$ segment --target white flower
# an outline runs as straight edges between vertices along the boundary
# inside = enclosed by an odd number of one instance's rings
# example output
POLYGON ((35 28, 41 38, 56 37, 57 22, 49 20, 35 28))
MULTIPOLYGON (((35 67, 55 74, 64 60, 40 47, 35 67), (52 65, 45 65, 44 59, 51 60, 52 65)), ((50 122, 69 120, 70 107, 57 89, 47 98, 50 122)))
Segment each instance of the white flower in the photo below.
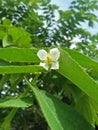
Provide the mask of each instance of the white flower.
POLYGON ((59 69, 59 64, 58 60, 60 56, 60 50, 59 52, 58 48, 54 48, 50 49, 49 53, 45 50, 43 49, 38 51, 37 55, 42 62, 40 62, 40 66, 44 67, 46 70, 53 69, 59 69))

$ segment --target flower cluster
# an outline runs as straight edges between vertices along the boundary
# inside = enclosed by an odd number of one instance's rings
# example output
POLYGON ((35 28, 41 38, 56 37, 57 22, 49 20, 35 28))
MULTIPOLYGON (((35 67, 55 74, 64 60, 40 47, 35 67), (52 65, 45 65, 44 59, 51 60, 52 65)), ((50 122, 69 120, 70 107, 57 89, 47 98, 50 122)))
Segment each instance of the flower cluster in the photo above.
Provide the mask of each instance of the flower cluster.
POLYGON ((53 48, 49 50, 51 51, 47 52, 47 51, 43 49, 38 51, 37 55, 41 61, 40 64, 40 66, 44 67, 46 70, 55 69, 53 70, 58 69, 59 69, 59 64, 58 60, 60 56, 60 50, 59 52, 58 48, 53 48))

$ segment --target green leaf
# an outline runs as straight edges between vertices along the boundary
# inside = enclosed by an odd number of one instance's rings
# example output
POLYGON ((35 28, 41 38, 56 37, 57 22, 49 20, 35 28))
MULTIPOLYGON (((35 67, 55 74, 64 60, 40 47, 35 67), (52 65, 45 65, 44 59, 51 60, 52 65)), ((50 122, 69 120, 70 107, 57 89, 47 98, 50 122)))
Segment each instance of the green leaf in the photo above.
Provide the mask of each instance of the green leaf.
POLYGON ((44 70, 43 68, 37 65, 30 65, 26 66, 0 66, 0 74, 8 74, 21 73, 31 73, 40 72, 44 70))
POLYGON ((27 84, 30 86, 34 93, 38 101, 44 115, 51 129, 52 130, 94 130, 94 128, 87 122, 86 121, 80 114, 79 116, 79 113, 69 106, 65 104, 64 104, 58 99, 49 94, 44 91, 39 90, 31 85, 30 83, 27 84))
MULTIPOLYGON (((82 96, 81 99, 80 97, 78 102, 75 106, 75 107, 79 112, 80 113, 83 115, 84 115, 84 116, 88 122, 94 126, 95 125, 95 121, 97 116, 97 112, 95 108, 96 108, 94 102, 94 100, 92 100, 86 95, 82 96)), ((98 104, 96 104, 97 106, 98 108, 98 104)))
POLYGON ((3 129, 4 130, 10 130, 11 128, 11 122, 17 111, 17 108, 13 108, 9 114, 8 114, 3 123, 1 126, 3 129))
POLYGON ((30 45, 31 41, 31 35, 29 33, 22 29, 21 28, 11 27, 12 28, 8 29, 8 36, 9 34, 12 38, 13 44, 13 46, 22 47, 22 48, 25 47, 31 47, 31 43, 30 45))
POLYGON ((60 59, 59 63, 60 61, 60 67, 58 71, 60 74, 67 78, 71 81, 77 86, 84 92, 93 99, 97 102, 98 102, 98 84, 86 73, 79 63, 76 62, 75 59, 74 59, 64 50, 60 49, 61 53, 60 59))
POLYGON ((0 39, 1 41, 6 34, 5 32, 1 30, 1 27, 0 30, 0 39))
POLYGON ((72 58, 78 62, 79 64, 85 68, 86 68, 87 72, 95 79, 97 78, 98 80, 98 62, 95 61, 91 59, 91 58, 84 55, 76 51, 68 49, 69 48, 64 48, 64 50, 66 50, 72 58))
POLYGON ((5 35, 3 39, 3 47, 11 46, 12 44, 12 40, 10 36, 6 35, 5 35))
POLYGON ((6 19, 3 20, 3 25, 7 26, 6 25, 8 26, 9 24, 9 26, 12 25, 12 24, 10 20, 6 18, 6 19))
POLYGON ((0 66, 6 66, 10 65, 10 63, 6 61, 0 59, 0 66))
POLYGON ((24 74, 19 73, 17 74, 11 74, 9 80, 11 84, 11 86, 15 87, 13 86, 15 86, 23 79, 24 75, 24 74))
POLYGON ((13 107, 17 108, 24 107, 28 107, 32 105, 33 101, 32 100, 34 99, 27 97, 25 98, 19 98, 5 99, 0 99, 0 108, 4 108, 13 107))
POLYGON ((79 110, 79 113, 81 113, 89 123, 93 126, 95 126, 95 125, 97 122, 97 117, 98 107, 98 103, 97 103, 88 96, 82 91, 77 87, 74 85, 67 87, 70 89, 72 97, 73 97, 74 101, 74 105, 73 105, 78 112, 79 110))
POLYGON ((67 48, 64 48, 64 50, 68 52, 71 57, 78 62, 81 66, 86 67, 92 68, 93 69, 97 69, 98 71, 98 62, 97 62, 86 56, 82 54, 77 51, 71 50, 67 48))
POLYGON ((22 48, 2 48, 4 49, 0 48, 0 59, 7 61, 20 62, 34 62, 32 63, 36 62, 34 63, 38 62, 37 63, 39 62, 39 58, 37 56, 37 51, 39 50, 35 49, 31 49, 25 48, 20 49, 22 48))

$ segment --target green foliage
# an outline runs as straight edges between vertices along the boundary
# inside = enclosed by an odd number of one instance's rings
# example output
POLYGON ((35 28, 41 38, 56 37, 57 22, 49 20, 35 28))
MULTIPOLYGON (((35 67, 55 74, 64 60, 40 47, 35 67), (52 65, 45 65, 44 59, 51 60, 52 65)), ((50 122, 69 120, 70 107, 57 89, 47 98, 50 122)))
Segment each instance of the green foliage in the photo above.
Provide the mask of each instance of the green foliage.
MULTIPOLYGON (((98 97, 98 91, 97 93, 98 86, 96 82, 91 78, 89 76, 84 70, 85 69, 82 69, 81 65, 80 67, 78 63, 74 61, 75 60, 71 58, 70 55, 68 55, 65 51, 61 51, 61 56, 60 61, 61 67, 60 65, 59 73, 60 73, 64 76, 66 77, 75 84, 89 96, 95 100, 97 103, 97 97, 98 99, 97 95, 98 97), (66 56, 66 61, 64 60, 65 58, 66 56), (93 90, 91 89, 93 86, 93 90)), ((79 56, 78 57, 79 59, 79 56)))
POLYGON ((34 64, 34 62, 38 63, 39 61, 38 57, 36 55, 38 49, 37 49, 31 48, 33 49, 29 48, 31 49, 25 48, 20 49, 22 48, 2 48, 4 49, 0 48, 0 59, 7 61, 18 62, 33 62, 34 64))
POLYGON ((0 108, 6 108, 10 107, 14 108, 15 106, 15 108, 24 107, 30 107, 28 106, 32 105, 32 97, 31 99, 27 97, 25 98, 19 98, 5 99, 1 99, 0 102, 0 108))
MULTIPOLYGON (((73 44, 75 44, 71 41, 76 37, 77 37, 82 40, 81 41, 80 43, 76 42, 76 49, 79 51, 83 51, 84 54, 92 56, 92 55, 95 56, 96 54, 96 45, 95 41, 97 40, 97 36, 95 35, 93 36, 90 32, 80 27, 81 23, 85 23, 85 22, 89 25, 87 26, 93 27, 95 22, 98 22, 98 18, 93 12, 98 10, 98 3, 97 1, 87 0, 88 1, 80 0, 76 0, 72 2, 68 10, 64 11, 60 10, 59 9, 56 5, 52 5, 50 4, 50 0, 44 1, 39 0, 35 2, 36 1, 32 0, 29 3, 25 0, 22 1, 18 0, 14 1, 14 2, 10 0, 10 1, 5 0, 0 2, 1 6, 0 5, 1 13, 1 23, 3 22, 5 18, 10 19, 12 24, 16 26, 24 28, 24 29, 30 33, 31 40, 28 38, 34 46, 38 47, 55 45, 58 46, 58 45, 63 46, 69 47, 73 44), (56 13, 58 17, 55 17, 56 13)), ((9 42, 10 41, 10 37, 9 36, 5 36, 5 42, 7 38, 9 42)), ((20 41, 19 47, 21 47, 22 39, 20 41)), ((3 32, 2 32, 0 38, 5 33, 3 32)), ((17 39, 14 44, 16 43, 18 39, 17 39)), ((29 47, 28 43, 26 46, 29 47)), ((21 34, 21 29, 20 32, 21 34)), ((6 46, 6 41, 5 44, 6 46)))
MULTIPOLYGON (((61 48, 60 50, 61 54, 59 64, 60 62, 60 68, 57 72, 67 78, 78 87, 79 87, 80 91, 77 92, 81 95, 77 96, 76 97, 73 90, 74 88, 70 88, 70 92, 71 92, 74 100, 75 97, 76 102, 73 103, 76 103, 69 107, 72 107, 70 108, 64 104, 58 102, 62 102, 58 100, 60 100, 61 99, 56 99, 43 92, 41 92, 35 88, 34 89, 30 83, 30 87, 34 92, 34 93, 37 97, 37 99, 44 115, 51 128, 52 129, 56 129, 60 127, 60 129, 65 129, 65 127, 68 129, 72 130, 76 129, 82 129, 83 127, 89 130, 89 129, 93 129, 92 127, 84 123, 83 122, 84 125, 83 126, 79 128, 79 119, 81 124, 83 116, 82 118, 80 115, 78 115, 77 111, 73 110, 73 108, 79 111, 90 124, 94 126, 95 121, 96 122, 98 106, 97 107, 98 102, 97 98, 98 94, 97 88, 98 86, 96 82, 88 75, 86 71, 84 71, 87 64, 87 62, 82 62, 84 63, 83 67, 84 67, 84 69, 82 68, 81 64, 79 64, 79 61, 75 61, 75 55, 76 53, 79 59, 79 56, 89 60, 90 67, 89 65, 90 68, 92 64, 92 66, 95 70, 97 66, 93 66, 97 64, 95 61, 93 61, 89 58, 78 53, 67 49, 62 50, 61 48), (85 105, 86 106, 82 109, 85 110, 81 112, 81 105, 83 106, 84 103, 85 105), (62 117, 61 114, 60 114, 63 110, 66 116, 62 117), (54 123, 52 122, 51 121, 52 115, 53 117, 54 123), (69 126, 70 122, 74 122, 75 119, 76 123, 71 123, 71 127, 70 124, 69 126), (88 110, 88 114, 84 112, 87 110, 88 110), (68 121, 66 122, 66 120, 70 120, 68 121), (58 111, 54 110, 57 109, 58 111), (66 123, 64 123, 65 120, 66 123), (86 105, 85 103, 86 100, 86 105), (49 104, 46 103, 48 102, 49 104), (91 105, 94 104, 96 105, 91 105), (54 108, 51 107, 53 106, 54 108), (60 119, 61 116, 62 118, 60 119), (71 116, 71 121, 70 119, 71 116), (77 79, 78 77, 78 81, 77 79), (95 102, 96 100, 96 104, 95 102), (53 104, 54 102, 54 106, 53 104), (72 114, 71 112, 72 110, 72 114), (77 122, 78 120, 78 124, 77 122)), ((10 65, 8 68, 5 66, 2 68, 4 69, 3 71, 1 66, 0 69, 1 69, 0 72, 3 73, 9 73, 7 74, 16 73, 30 73, 35 72, 34 76, 35 75, 36 75, 36 71, 38 74, 39 70, 44 72, 43 68, 42 71, 39 66, 35 70, 35 66, 33 65, 31 66, 33 67, 32 69, 29 65, 25 67, 20 65, 19 70, 17 70, 17 66, 15 65, 14 64, 10 71, 10 65), (25 69, 28 67, 30 69, 25 69), (14 72, 14 68, 15 66, 15 70, 14 72)), ((21 99, 17 99, 11 98, 13 99, 5 99, 1 100, 0 108, 5 107, 25 107, 25 103, 24 105, 21 101, 21 105, 18 105, 17 102, 20 104, 21 99)), ((16 60, 18 55, 14 54, 18 52, 19 51, 15 51, 13 55, 13 56, 16 55, 16 60)), ((7 51, 11 49, 9 49, 2 49, 1 53, 4 51, 2 50, 7 51)), ((35 84, 36 80, 36 76, 35 79, 33 80, 33 84, 35 84)), ((28 49, 28 54, 31 53, 30 49, 28 49)), ((26 99, 27 91, 25 96, 25 94, 23 94, 26 99)), ((79 88, 75 88, 76 90, 77 91, 78 89, 79 88)), ((3 61, 5 58, 6 57, 3 57, 3 61)), ((13 61, 11 58, 10 59, 10 61, 13 61)), ((34 62, 33 60, 33 63, 36 63, 36 61, 34 62)), ((25 57, 25 54, 22 56, 25 57)), ((16 50, 20 50, 19 49, 16 49, 16 50)), ((20 58, 19 61, 17 62, 20 62, 20 58)), ((20 49, 21 50, 23 50, 24 49, 20 49)), ((25 53, 27 53, 26 50, 25 53)), ((36 55, 35 55, 36 57, 38 56, 36 55)), ((15 59, 14 63, 16 61, 15 59)), ((29 76, 28 74, 27 78, 29 76)), ((27 62, 29 61, 24 61, 27 62)), ((13 82, 15 81, 14 79, 13 82)))
POLYGON ((46 117, 46 119, 49 124, 51 129, 53 130, 57 130, 61 129, 61 130, 65 129, 72 130, 76 129, 76 130, 80 129, 78 130, 86 129, 93 130, 93 128, 86 122, 82 118, 82 116, 78 115, 78 114, 75 110, 68 106, 64 104, 60 101, 54 97, 43 91, 40 91, 34 87, 28 82, 27 82, 29 86, 30 86, 34 93, 40 105, 45 117, 46 117))
POLYGON ((31 41, 31 35, 23 29, 21 28, 17 28, 11 25, 11 22, 7 19, 6 18, 3 22, 3 23, 0 27, 1 31, 1 35, 2 45, 3 47, 7 47, 11 46, 14 47, 12 46, 17 47, 23 48, 21 47, 27 47, 25 48, 31 47, 31 43, 30 45, 31 41))
POLYGON ((64 11, 60 10, 56 5, 51 5, 49 0, 30 0, 29 2, 26 0, 14 0, 1 0, 0 3, 0 129, 7 130, 15 129, 22 130, 32 130, 38 129, 45 130, 87 130, 96 130, 95 125, 98 125, 98 61, 98 54, 97 50, 98 38, 98 34, 93 35, 89 32, 79 26, 86 21, 90 27, 94 27, 94 22, 98 22, 98 17, 92 12, 98 10, 98 2, 91 0, 74 0, 71 4, 68 10, 64 11), (59 47, 60 54, 59 65, 59 69, 46 71, 39 65, 40 61, 37 55, 39 49, 44 49, 48 50, 53 47, 59 47), (77 37, 80 38, 81 42, 76 41, 76 43, 73 42, 73 39, 77 37), (70 49, 72 45, 76 46, 75 50, 70 49), (55 17, 55 11, 58 15, 58 18, 55 17), (83 54, 79 53, 78 51, 82 52, 83 54))

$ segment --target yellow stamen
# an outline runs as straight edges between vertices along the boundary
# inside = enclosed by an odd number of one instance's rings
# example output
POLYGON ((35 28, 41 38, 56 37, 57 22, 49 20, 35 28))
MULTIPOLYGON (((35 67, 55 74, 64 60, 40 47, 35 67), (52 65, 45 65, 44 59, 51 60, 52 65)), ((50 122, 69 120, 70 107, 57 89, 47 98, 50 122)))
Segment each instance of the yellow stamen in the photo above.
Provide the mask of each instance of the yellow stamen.
POLYGON ((50 54, 48 54, 45 61, 47 64, 51 64, 53 61, 53 59, 50 54))

